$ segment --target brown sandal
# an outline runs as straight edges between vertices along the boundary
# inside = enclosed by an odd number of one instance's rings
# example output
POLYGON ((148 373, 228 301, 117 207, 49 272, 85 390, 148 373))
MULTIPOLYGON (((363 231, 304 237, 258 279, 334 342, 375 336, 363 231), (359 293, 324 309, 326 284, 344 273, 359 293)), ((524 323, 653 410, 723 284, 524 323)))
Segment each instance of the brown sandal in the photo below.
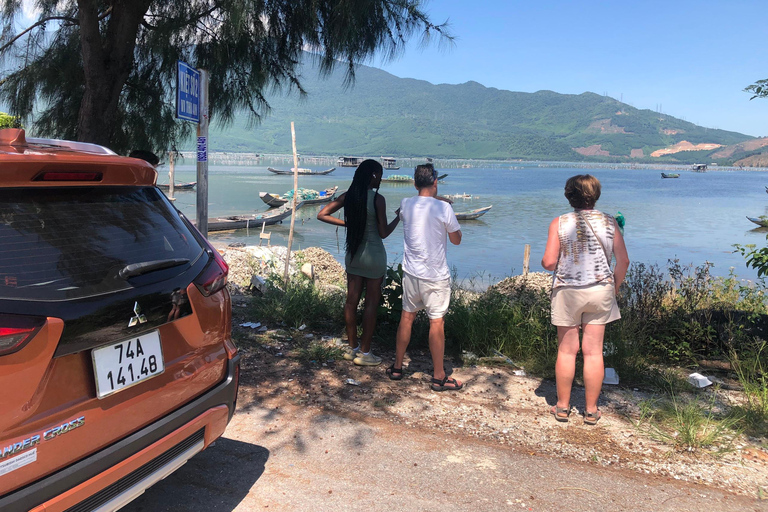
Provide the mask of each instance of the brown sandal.
POLYGON ((602 416, 601 410, 600 412, 599 408, 596 412, 592 413, 585 411, 584 419, 584 423, 590 425, 596 425, 602 416))
POLYGON ((569 416, 571 412, 571 408, 570 404, 567 408, 561 408, 556 405, 550 409, 550 412, 555 418, 558 422, 569 422, 569 416))

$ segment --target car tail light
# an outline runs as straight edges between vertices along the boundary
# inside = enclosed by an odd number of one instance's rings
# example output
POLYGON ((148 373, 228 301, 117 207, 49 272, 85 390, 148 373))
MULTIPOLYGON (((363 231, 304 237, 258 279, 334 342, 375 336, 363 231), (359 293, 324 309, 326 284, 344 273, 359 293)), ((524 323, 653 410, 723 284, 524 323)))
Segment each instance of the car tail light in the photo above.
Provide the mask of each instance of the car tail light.
POLYGON ((225 339, 224 344, 229 360, 230 359, 234 358, 238 351, 237 347, 231 339, 225 339))
POLYGON ((21 349, 27 342, 33 338, 45 322, 45 318, 20 316, 14 315, 0 315, 0 356, 11 354, 21 349))
POLYGON ((217 251, 209 246, 207 252, 213 257, 207 266, 195 280, 195 284, 202 294, 207 297, 217 292, 226 286, 228 271, 228 265, 217 251))
POLYGON ((48 171, 38 174, 32 181, 101 181, 102 177, 102 172, 94 172, 80 171, 76 172, 58 171, 48 171))

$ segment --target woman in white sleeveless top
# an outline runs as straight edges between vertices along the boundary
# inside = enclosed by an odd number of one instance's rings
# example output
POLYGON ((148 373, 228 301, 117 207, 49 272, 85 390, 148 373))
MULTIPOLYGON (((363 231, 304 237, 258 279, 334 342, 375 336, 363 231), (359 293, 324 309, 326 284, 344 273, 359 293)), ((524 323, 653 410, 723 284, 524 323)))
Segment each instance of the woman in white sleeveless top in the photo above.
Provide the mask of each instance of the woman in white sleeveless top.
POLYGON ((585 387, 586 402, 584 422, 593 425, 602 417, 597 405, 604 377, 603 342, 606 324, 620 318, 615 296, 626 274, 629 261, 623 238, 613 217, 594 209, 601 192, 600 182, 592 175, 578 175, 567 179, 564 193, 574 211, 555 218, 550 224, 547 243, 542 262, 544 268, 554 272, 552 297, 551 320, 558 330, 558 355, 556 365, 557 404, 550 410, 558 421, 568 421, 570 410, 570 398, 577 354, 580 346, 579 331, 582 331, 581 348, 584 361, 583 379, 585 387), (616 267, 611 269, 612 256, 616 257, 616 267))

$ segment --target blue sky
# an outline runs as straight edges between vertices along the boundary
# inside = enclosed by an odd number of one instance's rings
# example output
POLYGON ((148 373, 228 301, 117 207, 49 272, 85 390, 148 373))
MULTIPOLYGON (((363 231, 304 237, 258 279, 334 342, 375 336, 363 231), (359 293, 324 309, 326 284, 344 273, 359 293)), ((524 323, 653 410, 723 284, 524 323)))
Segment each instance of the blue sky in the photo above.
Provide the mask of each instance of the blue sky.
POLYGON ((548 89, 561 93, 578 94, 587 91, 608 95, 638 108, 656 110, 660 104, 662 112, 706 127, 732 130, 756 136, 768 136, 768 99, 749 100, 750 95, 742 90, 757 80, 768 77, 768 29, 764 2, 740 0, 720 1, 609 1, 431 0, 425 6, 432 20, 439 23, 449 19, 450 29, 456 40, 452 48, 441 50, 435 42, 420 50, 417 39, 409 44, 404 56, 388 64, 376 59, 368 63, 398 76, 421 79, 434 83, 462 83, 472 80, 489 87, 526 92, 548 89))

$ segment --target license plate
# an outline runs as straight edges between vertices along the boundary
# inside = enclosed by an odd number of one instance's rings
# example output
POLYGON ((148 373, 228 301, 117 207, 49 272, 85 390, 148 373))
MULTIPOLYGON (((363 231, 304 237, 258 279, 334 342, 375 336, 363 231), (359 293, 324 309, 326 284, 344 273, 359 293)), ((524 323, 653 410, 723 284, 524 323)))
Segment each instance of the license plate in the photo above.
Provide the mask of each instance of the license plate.
POLYGON ((162 373, 164 368, 160 339, 158 332, 154 331, 137 337, 93 350, 92 355, 98 398, 103 398, 111 394, 162 373))

